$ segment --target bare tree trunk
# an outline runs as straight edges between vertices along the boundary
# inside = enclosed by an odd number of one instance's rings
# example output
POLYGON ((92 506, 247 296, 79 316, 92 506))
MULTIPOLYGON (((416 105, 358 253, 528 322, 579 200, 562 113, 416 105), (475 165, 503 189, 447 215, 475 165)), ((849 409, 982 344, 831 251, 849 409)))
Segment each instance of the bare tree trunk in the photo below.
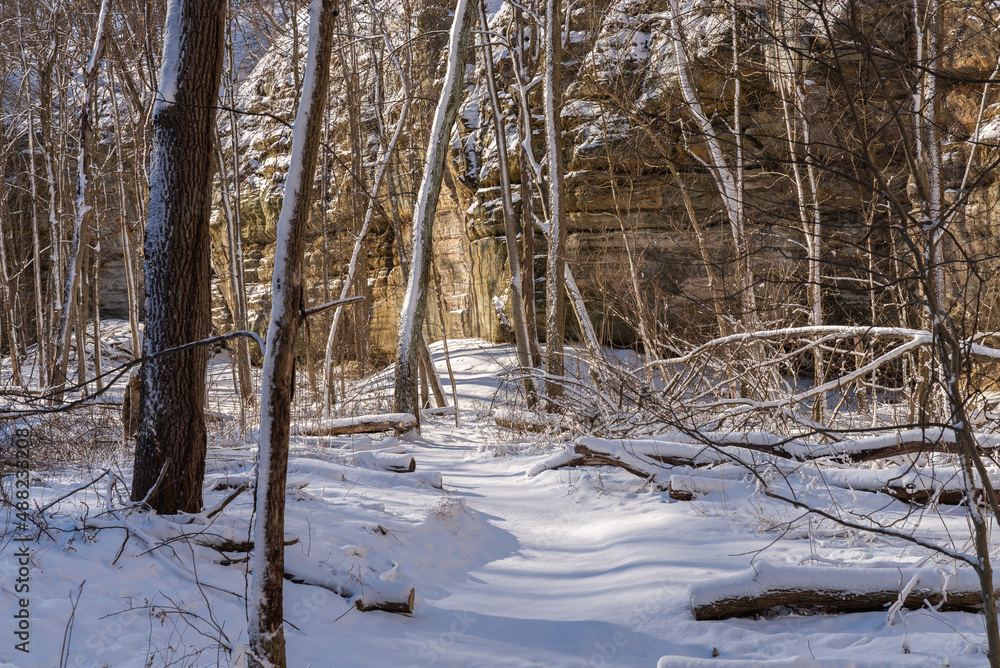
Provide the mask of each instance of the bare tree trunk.
MULTIPOLYGON (((146 277, 146 305, 143 353, 148 356, 210 335, 210 217, 215 117, 222 68, 226 5, 225 0, 177 0, 168 6, 159 90, 152 117, 153 129, 148 216, 145 243, 146 277)), ((203 414, 206 394, 207 347, 196 347, 143 364, 140 418, 136 447, 132 500, 144 500, 165 468, 163 479, 147 501, 159 513, 197 512, 201 509, 207 438, 203 414)))
POLYGON ((671 14, 668 16, 677 72, 681 91, 687 110, 694 118, 707 144, 710 161, 707 165, 722 199, 732 231, 737 262, 737 278, 740 297, 740 309, 744 327, 751 331, 756 328, 757 319, 755 293, 750 268, 750 258, 744 227, 741 174, 741 155, 737 160, 738 174, 735 178, 733 172, 727 163, 717 134, 704 110, 692 80, 691 68, 685 46, 680 9, 677 0, 670 0, 671 14))
POLYGON ((100 392, 103 388, 103 371, 100 302, 100 288, 99 283, 101 260, 100 229, 100 221, 99 216, 95 216, 95 237, 93 269, 91 291, 93 332, 95 388, 100 392))
MULTIPOLYGON (((354 282, 359 264, 365 260, 361 256, 377 203, 377 195, 386 173, 395 148, 408 119, 412 96, 402 69, 390 44, 387 35, 383 34, 383 38, 396 65, 403 89, 404 98, 398 121, 380 162, 373 182, 363 224, 355 240, 347 275, 341 289, 340 299, 346 299, 354 282)), ((324 362, 324 384, 323 417, 328 420, 333 402, 333 368, 334 346, 344 307, 338 306, 335 310, 326 344, 324 362)))
MULTIPOLYGON (((15 316, 13 296, 10 286, 10 275, 8 270, 6 241, 7 229, 1 224, 6 220, 10 220, 9 216, 5 215, 0 220, 0 281, 2 281, 2 296, 3 300, 5 332, 9 349, 12 366, 13 382, 19 385, 23 385, 17 332, 15 324, 15 316)), ((6 188, 0 184, 0 195, 6 200, 6 188)))
MULTIPOLYGON (((241 244, 236 217, 237 202, 234 208, 229 197, 225 160, 218 142, 216 140, 216 154, 220 175, 220 186, 226 223, 229 266, 229 278, 234 330, 247 330, 247 315, 245 309, 245 285, 243 281, 241 244)), ((249 354, 246 342, 239 338, 236 343, 236 367, 237 389, 241 403, 245 403, 252 392, 250 373, 249 354)), ((234 126, 234 151, 236 150, 235 137, 236 129, 234 126)))
MULTIPOLYGON (((124 161, 121 142, 117 140, 115 147, 117 162, 118 190, 120 205, 120 214, 121 234, 123 250, 123 261, 125 272, 127 301, 132 349, 132 354, 137 358, 140 354, 140 343, 138 330, 139 318, 138 292, 134 258, 135 252, 133 241, 129 232, 127 200, 125 185, 124 161)), ((117 95, 111 95, 114 115, 114 124, 116 136, 124 136, 124 132, 117 95)), ((113 86, 115 79, 113 68, 109 67, 108 72, 109 78, 113 86)))
POLYGON ((254 556, 253 561, 254 580, 250 604, 249 639, 253 655, 250 665, 256 668, 286 668, 283 622, 284 526, 285 494, 292 394, 294 389, 294 349, 297 332, 304 316, 302 274, 304 240, 311 207, 315 171, 329 85, 335 11, 335 0, 313 0, 309 7, 309 35, 305 77, 293 131, 291 159, 277 231, 277 244, 272 282, 272 307, 262 374, 261 414, 254 556))
MULTIPOLYGON (((59 49, 58 9, 53 7, 51 32, 52 36, 48 53, 39 70, 40 120, 41 147, 44 155, 49 205, 48 217, 50 245, 50 275, 53 287, 52 294, 54 311, 58 312, 62 310, 62 279, 61 234, 58 208, 60 196, 59 181, 55 178, 56 171, 54 162, 55 144, 55 135, 52 118, 52 72, 59 49)), ((50 375, 44 379, 43 383, 50 383, 54 362, 54 348, 48 338, 39 343, 47 348, 47 356, 52 363, 49 370, 50 375)))
POLYGON ((545 394, 551 400, 556 401, 563 395, 562 378, 565 372, 564 357, 565 320, 564 277, 566 263, 565 252, 566 237, 562 141, 560 72, 561 68, 561 39, 560 0, 546 0, 546 21, 544 33, 545 62, 543 76, 543 95, 548 172, 549 236, 546 281, 546 376, 545 394))
POLYGON ((525 371, 533 367, 529 349, 529 337, 524 310, 521 267, 511 192, 509 165, 507 149, 506 121, 500 106, 493 67, 493 54, 490 42, 489 27, 483 0, 478 0, 478 11, 483 33, 481 37, 486 73, 486 84, 493 113, 501 183, 501 194, 506 242, 510 272, 511 305, 518 362, 521 368, 526 400, 529 407, 533 407, 537 400, 533 377, 525 371))
MULTIPOLYGON (((36 342, 37 370, 33 377, 39 385, 44 385, 49 376, 48 348, 46 341, 49 335, 42 284, 41 249, 41 241, 38 206, 34 112, 30 99, 30 89, 26 89, 26 95, 28 111, 28 136, 29 170, 32 224, 32 247, 33 283, 35 292, 36 342)), ((23 44, 20 50, 23 70, 28 73, 28 64, 23 44)))
MULTIPOLYGON (((83 83, 84 93, 80 111, 80 153, 78 167, 76 215, 72 247, 67 271, 62 308, 56 338, 56 358, 52 370, 51 385, 57 393, 56 398, 60 398, 62 389, 65 385, 72 328, 71 320, 75 312, 78 287, 83 270, 83 256, 86 245, 89 222, 88 215, 92 208, 87 202, 90 174, 90 149, 92 130, 90 111, 93 90, 106 43, 105 25, 107 20, 108 0, 102 0, 91 57, 85 70, 83 83)), ((77 380, 83 382, 82 377, 77 380)))
POLYGON ((427 288, 429 283, 432 241, 432 224, 436 211, 449 145, 451 129, 464 92, 464 79, 466 54, 475 18, 476 0, 457 0, 449 44, 449 61, 431 130, 422 179, 415 206, 412 236, 412 255, 407 288, 400 317, 395 375, 394 407, 396 412, 419 414, 417 388, 421 332, 426 309, 427 288))
POLYGON ((536 297, 535 290, 535 218, 533 208, 533 192, 530 173, 522 163, 521 174, 521 204, 522 254, 523 307, 528 335, 528 342, 532 368, 541 365, 541 355, 537 329, 536 297))
MULTIPOLYGON (((77 382, 80 388, 81 396, 85 396, 89 392, 88 385, 87 361, 85 340, 86 336, 86 321, 85 314, 89 307, 89 274, 81 271, 81 279, 77 289, 76 304, 72 312, 72 316, 76 320, 70 332, 75 335, 76 342, 77 382)), ((81 262, 85 267, 88 263, 89 255, 86 248, 81 262)))
POLYGON ((927 63, 921 101, 923 116, 921 140, 924 150, 922 158, 929 198, 921 203, 924 210, 921 225, 925 238, 924 272, 921 277, 934 339, 934 350, 947 399, 949 416, 959 452, 959 460, 965 494, 966 515, 972 527, 972 538, 978 563, 975 567, 981 583, 989 665, 993 668, 1000 668, 1000 625, 994 586, 989 522, 984 510, 977 501, 977 476, 981 479, 986 498, 997 520, 1000 524, 1000 507, 975 439, 966 409, 968 403, 961 379, 968 363, 954 320, 949 312, 943 265, 944 259, 943 243, 946 238, 949 219, 944 212, 944 192, 943 161, 939 120, 942 94, 936 72, 937 62, 941 56, 942 10, 940 0, 927 0, 923 8, 915 1, 914 9, 917 32, 926 40, 927 63))
MULTIPOLYGON (((235 204, 232 208, 232 225, 229 233, 232 238, 232 260, 235 271, 235 286, 233 292, 233 298, 238 310, 238 319, 236 326, 240 329, 247 329, 249 325, 248 305, 247 301, 240 207, 241 203, 239 129, 235 110, 238 79, 235 69, 236 55, 232 37, 232 22, 230 18, 227 47, 230 60, 234 69, 230 72, 228 92, 230 110, 229 118, 232 140, 232 152, 234 199, 235 204)), ((242 338, 236 341, 239 368, 243 370, 243 378, 240 382, 244 404, 241 408, 241 417, 245 408, 245 404, 252 392, 252 383, 250 363, 249 342, 242 338)))
MULTIPOLYGON (((819 326, 823 324, 822 291, 820 268, 821 236, 821 217, 818 202, 818 187, 813 163, 809 156, 811 148, 811 127, 804 110, 805 96, 796 64, 796 54, 801 52, 801 46, 797 41, 799 26, 798 10, 793 10, 790 15, 785 3, 777 2, 772 7, 774 33, 778 38, 776 50, 778 69, 778 88, 782 103, 788 149, 796 191, 800 221, 803 229, 807 254, 807 279, 806 286, 810 325, 819 326), (799 148, 800 144, 806 152, 806 169, 811 197, 807 197, 804 180, 800 169, 799 148), (798 131, 801 127, 801 139, 798 131)), ((814 350, 814 386, 822 385, 824 376, 824 359, 822 347, 816 346, 814 350)), ((822 420, 823 405, 820 400, 814 405, 814 419, 822 420)))
POLYGON ((515 33, 525 35, 525 39, 518 40, 510 52, 513 61, 515 78, 514 85, 519 114, 518 133, 520 148, 519 156, 521 183, 521 223, 523 239, 522 273, 524 309, 532 366, 537 368, 542 362, 538 333, 535 293, 535 236, 534 185, 540 185, 541 169, 533 155, 532 140, 532 115, 527 93, 527 89, 537 70, 538 25, 533 20, 526 25, 522 21, 524 9, 514 8, 515 33))

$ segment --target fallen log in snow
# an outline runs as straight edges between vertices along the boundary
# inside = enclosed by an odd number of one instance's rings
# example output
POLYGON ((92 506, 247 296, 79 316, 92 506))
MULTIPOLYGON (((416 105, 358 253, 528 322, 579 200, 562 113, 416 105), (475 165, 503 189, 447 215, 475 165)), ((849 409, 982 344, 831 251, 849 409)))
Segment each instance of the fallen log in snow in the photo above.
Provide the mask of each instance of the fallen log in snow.
POLYGON ((733 575, 692 585, 689 589, 694 615, 697 620, 710 620, 749 616, 780 606, 799 608, 818 608, 825 612, 850 612, 883 611, 900 601, 900 607, 917 609, 929 604, 950 611, 979 611, 983 600, 978 577, 971 569, 943 569, 934 567, 900 568, 824 567, 781 565, 759 562, 754 567, 733 575))
MULTIPOLYGON (((745 432, 686 434, 677 433, 639 439, 612 439, 580 437, 575 442, 582 457, 587 451, 608 454, 627 452, 666 464, 697 467, 740 462, 759 464, 762 456, 780 466, 780 459, 801 462, 827 458, 837 463, 859 463, 908 454, 927 453, 956 453, 954 431, 939 428, 925 430, 915 429, 903 430, 870 438, 846 440, 828 444, 816 444, 764 432, 745 432)), ((978 433, 976 438, 980 448, 984 450, 1000 448, 1000 435, 978 433)))
MULTIPOLYGON (((733 476, 713 473, 721 467, 737 466, 746 471, 772 467, 783 472, 800 471, 803 462, 828 458, 835 463, 860 462, 917 452, 950 452, 954 450, 954 435, 940 429, 927 430, 906 430, 879 437, 819 445, 800 442, 765 433, 704 434, 704 439, 714 441, 719 445, 707 445, 698 438, 681 434, 672 434, 664 437, 632 440, 582 437, 529 469, 526 474, 531 477, 545 470, 581 466, 615 466, 643 478, 652 479, 655 485, 677 500, 692 500, 697 494, 718 491, 712 485, 733 484, 722 480, 733 476), (672 476, 667 467, 681 467, 714 471, 706 476, 672 476)), ((901 466, 872 469, 823 467, 816 470, 826 483, 835 487, 871 492, 882 492, 911 503, 924 503, 935 501, 946 504, 957 504, 963 501, 962 481, 957 468, 901 466)), ((1000 441, 996 436, 979 434, 977 438, 982 448, 996 448, 1000 441)), ((1000 488, 1000 476, 991 482, 1000 488)))
POLYGON ((417 472, 412 476, 408 476, 407 479, 412 479, 418 483, 438 489, 443 489, 443 477, 440 471, 423 471, 421 472, 417 472))
POLYGON ((734 476, 718 475, 703 475, 679 474, 671 475, 668 481, 667 491, 670 498, 683 501, 693 500, 697 495, 703 495, 715 492, 722 492, 730 496, 734 491, 741 490, 745 492, 753 492, 754 484, 742 481, 746 476, 746 472, 742 470, 742 475, 734 476))
MULTIPOLYGON (((659 659, 656 668, 857 668, 857 664, 852 660, 817 660, 797 656, 780 659, 744 659, 730 660, 714 658, 705 658, 666 656, 659 659)), ((915 663, 905 665, 920 665, 915 663)), ((919 659, 922 657, 913 657, 919 659)))
MULTIPOLYGON (((965 497, 961 471, 953 466, 920 467, 912 466, 896 466, 878 469, 832 469, 823 471, 823 481, 834 486, 854 490, 886 493, 898 499, 912 503, 922 504, 934 501, 939 503, 956 505, 963 502, 965 497)), ((1000 477, 991 476, 991 485, 995 488, 1000 487, 1000 477)), ((977 480, 976 497, 981 498, 983 489, 977 480)))
MULTIPOLYGON (((827 444, 815 444, 766 432, 706 432, 702 434, 671 434, 649 439, 649 443, 657 443, 662 449, 677 444, 699 445, 703 448, 716 449, 721 452, 728 452, 731 447, 768 454, 778 458, 805 461, 826 458, 839 463, 861 463, 903 455, 940 452, 953 454, 957 452, 954 430, 935 427, 926 429, 905 429, 867 438, 849 439, 827 444)), ((1000 437, 994 434, 976 433, 976 439, 979 447, 984 450, 1000 448, 1000 437)))
POLYGON ((294 583, 321 587, 346 598, 356 598, 355 605, 358 609, 365 612, 379 610, 389 612, 412 614, 415 603, 415 589, 407 583, 395 580, 395 567, 389 572, 370 582, 361 582, 355 574, 337 571, 302 554, 286 551, 285 558, 284 578, 294 583))
POLYGON ((358 452, 354 454, 354 465, 363 467, 379 469, 394 472, 412 472, 416 470, 415 460, 413 456, 405 453, 404 448, 391 448, 383 450, 358 452))
POLYGON ((408 614, 412 614, 415 603, 415 589, 404 583, 379 581, 372 586, 364 586, 355 603, 357 609, 364 612, 375 611, 381 611, 408 614))
POLYGON ((614 466, 625 470, 641 478, 649 479, 658 489, 665 489, 669 475, 662 463, 623 448, 613 449, 591 448, 579 442, 587 439, 579 439, 575 445, 566 445, 565 449, 532 466, 526 473, 530 478, 544 471, 569 466, 614 466))
POLYGON ((392 413, 388 414, 365 415, 323 420, 317 425, 312 427, 298 426, 293 428, 292 434, 298 436, 330 436, 388 431, 404 432, 414 429, 417 425, 416 417, 409 413, 392 413))

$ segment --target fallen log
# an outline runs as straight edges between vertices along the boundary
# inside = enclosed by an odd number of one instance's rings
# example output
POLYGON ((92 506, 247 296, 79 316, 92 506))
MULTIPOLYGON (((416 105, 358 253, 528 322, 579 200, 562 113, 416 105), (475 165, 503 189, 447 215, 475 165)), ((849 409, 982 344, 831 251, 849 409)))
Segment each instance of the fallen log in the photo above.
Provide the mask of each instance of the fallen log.
POLYGON ((754 484, 744 482, 745 471, 737 477, 721 475, 690 475, 676 474, 669 477, 667 489, 668 496, 674 500, 687 501, 693 500, 697 495, 703 495, 721 491, 729 496, 733 490, 741 490, 745 492, 753 492, 754 484))
MULTIPOLYGON (((659 659, 656 668, 856 668, 857 664, 852 660, 817 660, 796 656, 779 659, 748 659, 726 660, 727 659, 666 656, 659 659)), ((913 658, 923 660, 921 656, 913 658)), ((919 665, 915 662, 911 665, 919 665)))
POLYGON ((362 451, 354 454, 354 465, 369 468, 374 468, 392 472, 414 472, 416 468, 414 456, 408 454, 389 451, 397 448, 392 448, 387 450, 375 451, 362 451))
POLYGON ((389 431, 404 432, 414 429, 417 425, 416 417, 409 413, 392 413, 388 414, 363 415, 344 418, 330 419, 321 421, 318 425, 311 427, 298 426, 293 428, 292 434, 298 436, 330 436, 389 431))
MULTIPOLYGON (((853 490, 884 493, 906 502, 917 504, 924 504, 934 501, 944 504, 957 505, 965 501, 965 495, 961 471, 956 467, 940 466, 934 467, 896 466, 879 469, 832 469, 823 472, 824 481, 833 486, 853 490)), ((995 488, 1000 487, 1000 477, 991 476, 991 485, 995 488)), ((976 498, 982 498, 983 491, 977 480, 976 498)))
POLYGON ((691 585, 689 592, 695 620, 713 620, 756 615, 780 606, 837 613, 883 611, 900 601, 900 607, 918 609, 928 604, 949 611, 981 611, 982 597, 978 577, 971 569, 963 568, 956 572, 932 567, 910 568, 853 568, 778 565, 762 562, 738 574, 691 585))
MULTIPOLYGON (((415 589, 407 583, 380 579, 390 574, 384 574, 372 582, 361 582, 355 574, 334 570, 302 554, 286 551, 284 578, 294 583, 321 587, 347 599, 356 597, 355 606, 360 611, 381 611, 397 613, 412 614, 415 603, 415 589)), ((395 577, 395 567, 390 573, 395 577)))
POLYGON ((617 450, 608 450, 592 449, 578 441, 585 440, 580 438, 575 445, 567 445, 565 449, 532 466, 527 472, 528 477, 532 477, 544 471, 569 466, 612 466, 620 468, 641 478, 648 479, 659 489, 666 489, 668 473, 662 463, 649 458, 623 449, 617 450))
POLYGON ((406 478, 415 480, 418 484, 425 485, 438 489, 443 489, 443 475, 438 471, 423 471, 421 472, 416 472, 413 476, 409 476, 406 478))
MULTIPOLYGON (((925 429, 909 429, 896 431, 873 437, 843 440, 827 444, 808 443, 794 438, 786 438, 767 432, 739 432, 691 434, 673 434, 643 442, 657 443, 662 447, 668 447, 673 444, 697 444, 704 448, 717 449, 724 452, 734 446, 740 449, 764 453, 778 458, 805 461, 826 458, 838 463, 859 463, 912 454, 939 453, 955 454, 957 450, 954 431, 947 428, 936 427, 925 429)), ((976 433, 976 441, 983 451, 1000 448, 1000 437, 994 434, 976 433)))
POLYGON ((355 605, 357 609, 364 612, 375 611, 381 611, 406 614, 412 614, 415 603, 415 589, 406 584, 402 583, 378 581, 375 585, 377 589, 370 586, 363 586, 362 591, 355 601, 355 605))

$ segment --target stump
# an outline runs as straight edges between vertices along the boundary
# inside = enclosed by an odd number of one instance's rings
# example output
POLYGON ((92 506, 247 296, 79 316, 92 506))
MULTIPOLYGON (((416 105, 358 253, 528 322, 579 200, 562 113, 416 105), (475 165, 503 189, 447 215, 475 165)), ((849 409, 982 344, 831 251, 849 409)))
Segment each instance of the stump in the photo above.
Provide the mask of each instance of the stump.
POLYGON ((122 412, 122 420, 126 438, 131 440, 135 438, 139 423, 139 416, 141 384, 139 367, 136 367, 130 374, 124 393, 122 412))

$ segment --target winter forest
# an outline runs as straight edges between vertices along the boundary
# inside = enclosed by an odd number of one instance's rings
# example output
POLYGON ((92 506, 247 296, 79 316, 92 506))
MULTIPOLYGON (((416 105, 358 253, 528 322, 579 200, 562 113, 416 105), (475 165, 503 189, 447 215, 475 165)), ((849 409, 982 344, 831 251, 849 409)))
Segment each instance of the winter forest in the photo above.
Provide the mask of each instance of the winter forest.
POLYGON ((989 0, 0 0, 0 664, 21 668, 299 667, 816 668, 1000 666, 1000 292, 1000 2, 989 0))

